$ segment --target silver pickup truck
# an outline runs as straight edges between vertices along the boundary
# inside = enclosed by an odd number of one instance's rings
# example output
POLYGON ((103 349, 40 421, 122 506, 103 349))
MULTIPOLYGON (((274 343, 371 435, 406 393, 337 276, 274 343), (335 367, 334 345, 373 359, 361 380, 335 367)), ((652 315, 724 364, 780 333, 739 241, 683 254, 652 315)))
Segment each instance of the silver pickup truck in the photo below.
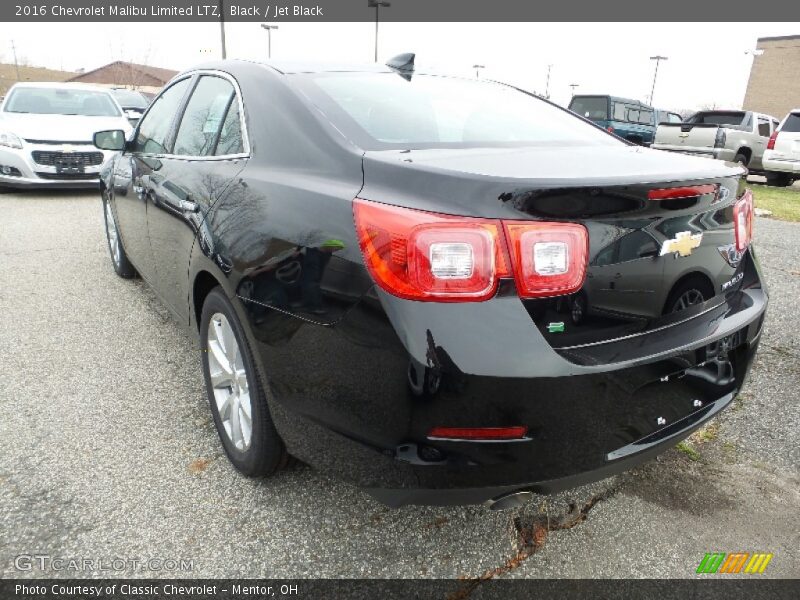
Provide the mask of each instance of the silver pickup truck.
POLYGON ((714 158, 728 161, 739 162, 749 168, 751 172, 764 172, 763 155, 772 132, 778 127, 779 121, 774 117, 750 111, 714 110, 697 112, 682 123, 662 123, 657 128, 652 148, 714 158))

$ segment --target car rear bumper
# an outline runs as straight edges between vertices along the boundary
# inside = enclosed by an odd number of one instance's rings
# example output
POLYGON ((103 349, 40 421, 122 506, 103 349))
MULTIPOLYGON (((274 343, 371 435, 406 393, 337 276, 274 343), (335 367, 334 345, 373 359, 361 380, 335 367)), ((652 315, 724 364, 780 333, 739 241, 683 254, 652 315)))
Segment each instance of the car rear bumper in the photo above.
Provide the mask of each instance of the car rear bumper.
POLYGON ((276 427, 291 453, 307 463, 350 480, 387 505, 480 503, 519 490, 548 493, 610 476, 643 461, 672 446, 730 404, 742 386, 758 345, 768 300, 754 257, 743 286, 678 326, 628 339, 612 340, 583 349, 554 350, 539 334, 517 296, 499 297, 486 302, 447 305, 405 301, 381 295, 381 304, 366 299, 323 326, 312 325, 280 311, 270 311, 253 326, 254 348, 274 391, 269 404, 276 427), (508 441, 450 441, 430 436, 431 427, 508 427, 526 426, 529 432, 520 439, 508 441))
POLYGON ((764 169, 768 171, 790 173, 795 175, 800 179, 800 159, 768 157, 766 154, 763 160, 764 169))

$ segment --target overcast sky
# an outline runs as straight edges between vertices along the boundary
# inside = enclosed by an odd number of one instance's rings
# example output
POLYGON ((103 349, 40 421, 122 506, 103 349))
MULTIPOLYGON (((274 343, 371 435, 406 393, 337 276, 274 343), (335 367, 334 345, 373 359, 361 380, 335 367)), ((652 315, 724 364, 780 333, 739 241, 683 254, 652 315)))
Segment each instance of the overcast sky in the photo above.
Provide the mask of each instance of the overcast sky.
MULTIPOLYGON (((549 63, 553 65, 549 93, 556 102, 568 104, 571 83, 580 84, 577 93, 602 93, 647 100, 653 78, 654 63, 648 57, 658 54, 670 57, 660 65, 654 105, 669 109, 692 109, 707 105, 741 107, 752 58, 744 52, 755 48, 757 37, 800 34, 800 23, 709 24, 663 23, 385 23, 380 26, 379 58, 383 61, 399 52, 416 52, 418 66, 452 74, 475 76, 471 66, 477 63, 487 66, 482 75, 544 94, 549 63)), ((16 44, 18 56, 31 64, 70 70, 95 68, 113 60, 126 60, 180 70, 219 55, 219 24, 198 23, 1 24, 0 29, 0 62, 12 62, 11 39, 16 44)), ((286 23, 273 33, 273 60, 369 62, 373 61, 374 23, 286 23)), ((227 23, 228 58, 262 59, 266 57, 266 34, 257 23, 227 23)))

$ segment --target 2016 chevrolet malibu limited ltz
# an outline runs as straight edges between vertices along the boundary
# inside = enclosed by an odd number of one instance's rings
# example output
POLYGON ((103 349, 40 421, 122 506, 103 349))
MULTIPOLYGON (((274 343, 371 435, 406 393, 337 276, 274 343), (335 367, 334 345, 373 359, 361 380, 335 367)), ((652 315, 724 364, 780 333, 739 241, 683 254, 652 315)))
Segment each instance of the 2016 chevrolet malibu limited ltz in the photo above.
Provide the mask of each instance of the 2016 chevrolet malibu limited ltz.
POLYGON ((95 135, 99 148, 122 151, 104 168, 101 184, 107 236, 114 269, 122 278, 140 274, 199 340, 210 408, 227 456, 238 470, 251 477, 272 474, 292 455, 353 482, 389 506, 490 502, 497 508, 513 506, 532 493, 547 493, 606 477, 652 457, 675 444, 729 405, 742 387, 757 348, 768 299, 752 243, 753 201, 740 165, 637 147, 542 99, 503 84, 415 73, 412 55, 402 55, 384 67, 348 69, 225 61, 179 74, 154 101, 129 139, 119 130, 95 135))

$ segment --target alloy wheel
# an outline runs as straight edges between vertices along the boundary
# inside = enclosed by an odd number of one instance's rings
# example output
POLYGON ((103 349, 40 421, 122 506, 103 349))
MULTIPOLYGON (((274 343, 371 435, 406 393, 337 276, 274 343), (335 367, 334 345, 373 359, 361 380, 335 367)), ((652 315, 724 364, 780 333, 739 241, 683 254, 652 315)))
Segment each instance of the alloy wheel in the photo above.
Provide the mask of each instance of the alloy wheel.
POLYGON ((702 293, 696 289, 690 289, 683 293, 676 301, 673 306, 672 312, 677 312, 688 308, 695 305, 703 303, 705 300, 702 293))
POLYGON ((120 262, 120 246, 118 233, 112 210, 110 205, 107 201, 105 205, 106 226, 107 236, 112 260, 115 266, 119 266, 120 262))
POLYGON ((229 320, 221 313, 214 313, 211 317, 207 333, 208 364, 211 386, 220 420, 227 436, 237 450, 244 452, 249 448, 252 438, 252 407, 244 359, 229 320))

